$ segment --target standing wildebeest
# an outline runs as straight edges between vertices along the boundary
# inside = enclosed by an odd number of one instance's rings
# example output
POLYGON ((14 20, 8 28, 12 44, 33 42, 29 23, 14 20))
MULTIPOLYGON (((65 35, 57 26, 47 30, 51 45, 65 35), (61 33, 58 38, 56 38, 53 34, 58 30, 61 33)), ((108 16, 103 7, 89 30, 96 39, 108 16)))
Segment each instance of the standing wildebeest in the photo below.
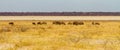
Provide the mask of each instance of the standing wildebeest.
POLYGON ((13 22, 9 22, 9 25, 14 25, 14 23, 13 22))
POLYGON ((92 25, 100 25, 100 23, 94 22, 92 22, 92 25))
POLYGON ((31 24, 36 25, 36 23, 34 22, 31 24))
POLYGON ((39 25, 46 24, 48 23, 44 22, 38 22, 37 24, 39 25))
POLYGON ((77 21, 73 22, 73 25, 84 25, 84 23, 82 22, 77 21))
POLYGON ((38 25, 41 25, 41 22, 37 22, 38 25))
POLYGON ((54 21, 53 24, 60 25, 65 25, 65 23, 60 21, 54 21))

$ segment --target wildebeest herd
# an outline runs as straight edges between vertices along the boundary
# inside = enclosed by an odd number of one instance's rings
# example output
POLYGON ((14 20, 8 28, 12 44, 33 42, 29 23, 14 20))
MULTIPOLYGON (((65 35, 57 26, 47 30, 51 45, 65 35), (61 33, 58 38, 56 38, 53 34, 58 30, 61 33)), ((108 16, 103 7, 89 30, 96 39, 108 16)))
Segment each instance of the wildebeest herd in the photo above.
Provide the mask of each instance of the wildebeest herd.
MULTIPOLYGON (((75 21, 66 23, 62 21, 53 21, 52 24, 57 25, 84 25, 84 22, 80 21, 75 21)), ((32 22, 32 25, 47 25, 47 22, 32 22)), ((101 24, 97 22, 93 22, 90 24, 95 25, 99 25, 101 24)), ((10 23, 8 24, 13 26, 14 24, 14 22, 8 22, 10 23)))
MULTIPOLYGON (((84 23, 82 22, 75 21, 73 22, 68 22, 67 24, 69 25, 84 25, 84 23)), ((65 22, 55 21, 54 20, 53 24, 60 25, 66 25, 66 24, 65 22)))
POLYGON ((36 25, 44 25, 48 23, 46 22, 36 22, 38 23, 34 22, 31 24, 36 25))

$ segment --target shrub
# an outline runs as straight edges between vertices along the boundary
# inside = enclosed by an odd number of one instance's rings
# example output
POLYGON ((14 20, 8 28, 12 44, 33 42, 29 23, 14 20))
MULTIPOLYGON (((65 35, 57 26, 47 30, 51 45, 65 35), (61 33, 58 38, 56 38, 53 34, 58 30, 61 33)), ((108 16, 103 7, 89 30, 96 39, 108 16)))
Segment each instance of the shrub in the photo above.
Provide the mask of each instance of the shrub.
POLYGON ((11 31, 9 27, 4 27, 0 29, 0 32, 10 32, 11 31))
POLYGON ((28 29, 28 27, 20 26, 15 27, 13 28, 15 32, 26 32, 28 29))
POLYGON ((25 27, 21 27, 18 29, 22 32, 26 32, 29 28, 25 27))
POLYGON ((21 27, 20 29, 22 33, 23 32, 24 32, 28 30, 28 28, 21 27))

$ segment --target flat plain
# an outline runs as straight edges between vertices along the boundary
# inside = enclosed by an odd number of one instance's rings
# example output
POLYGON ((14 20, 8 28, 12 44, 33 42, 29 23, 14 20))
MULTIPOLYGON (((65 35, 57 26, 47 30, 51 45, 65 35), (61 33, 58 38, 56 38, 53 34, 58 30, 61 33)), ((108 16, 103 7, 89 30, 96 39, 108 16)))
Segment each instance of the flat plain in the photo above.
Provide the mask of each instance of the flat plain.
MULTIPOLYGON (((120 50, 120 21, 118 20, 110 20, 112 21, 104 20, 106 21, 100 20, 99 21, 93 20, 89 20, 89 18, 87 22, 87 20, 83 21, 85 20, 0 20, 0 50, 120 50), (75 21, 80 21, 84 23, 83 25, 70 25, 67 23, 71 22, 73 22, 75 21), (67 25, 57 25, 52 23, 55 21, 61 21, 65 23, 67 25), (38 24, 32 24, 39 22, 46 22, 47 24, 40 25, 38 24), (92 22, 98 23, 100 24, 92 24, 92 22), (11 22, 15 23, 13 24, 9 23, 11 22)), ((114 17, 113 19, 115 19, 114 17)))

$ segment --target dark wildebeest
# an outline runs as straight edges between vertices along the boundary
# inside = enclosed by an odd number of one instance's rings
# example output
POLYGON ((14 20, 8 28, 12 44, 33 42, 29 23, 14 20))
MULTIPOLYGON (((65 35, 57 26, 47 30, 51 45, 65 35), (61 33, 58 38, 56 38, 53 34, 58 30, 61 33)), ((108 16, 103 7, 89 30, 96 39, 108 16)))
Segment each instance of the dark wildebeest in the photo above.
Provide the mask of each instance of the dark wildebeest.
POLYGON ((65 25, 65 23, 60 21, 54 21, 53 24, 60 25, 65 25))
POLYGON ((39 25, 48 24, 46 22, 40 22, 36 23, 39 25))
POLYGON ((92 22, 92 25, 100 25, 100 23, 94 22, 92 22))
POLYGON ((36 23, 34 22, 31 24, 36 25, 36 23))
POLYGON ((73 25, 84 25, 84 23, 82 22, 77 21, 73 22, 73 25))
POLYGON ((41 22, 37 22, 38 26, 39 25, 43 24, 41 22))
POLYGON ((13 22, 9 22, 9 25, 14 25, 14 23, 13 22))

